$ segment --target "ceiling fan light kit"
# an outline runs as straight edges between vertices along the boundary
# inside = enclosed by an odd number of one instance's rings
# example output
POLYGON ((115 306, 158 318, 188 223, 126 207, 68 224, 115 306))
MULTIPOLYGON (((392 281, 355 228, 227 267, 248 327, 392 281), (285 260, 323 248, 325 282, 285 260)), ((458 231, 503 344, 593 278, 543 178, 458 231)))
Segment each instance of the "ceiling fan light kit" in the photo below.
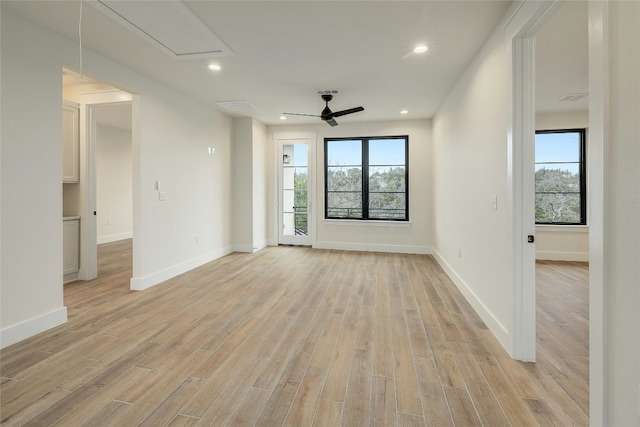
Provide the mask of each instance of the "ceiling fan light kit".
POLYGON ((339 125, 335 119, 335 118, 354 113, 364 111, 364 108, 361 106, 339 111, 333 113, 328 106, 329 101, 333 100, 333 95, 327 93, 320 95, 325 102, 325 107, 322 111, 320 115, 307 114, 295 113, 284 113, 282 114, 289 115, 319 117, 328 124, 333 127, 339 125))

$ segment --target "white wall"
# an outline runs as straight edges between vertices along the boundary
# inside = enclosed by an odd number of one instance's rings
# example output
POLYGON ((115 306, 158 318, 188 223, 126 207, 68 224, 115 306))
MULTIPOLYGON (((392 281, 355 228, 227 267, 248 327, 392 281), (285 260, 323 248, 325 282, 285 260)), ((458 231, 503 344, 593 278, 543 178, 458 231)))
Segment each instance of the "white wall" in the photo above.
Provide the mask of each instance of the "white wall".
MULTIPOLYGON (((111 242, 124 239, 131 238, 133 234, 132 195, 132 137, 130 131, 109 126, 105 126, 98 123, 96 135, 96 181, 97 215, 97 240, 98 244, 111 242)), ((99 115, 100 106, 97 110, 99 115)))
MULTIPOLYGON (((63 305, 62 278, 62 236, 61 133, 62 67, 77 64, 77 44, 23 20, 2 5, 1 91, 2 95, 1 219, 2 257, 0 317, 2 345, 7 345, 66 321, 66 309, 63 305)), ((85 49, 84 60, 86 74, 134 93, 133 166, 134 288, 143 289, 229 252, 233 244, 233 230, 231 182, 231 118, 90 51, 85 49), (167 202, 159 202, 155 181, 162 180, 167 196, 167 202), (207 154, 207 146, 216 147, 215 157, 207 154)))
POLYGON ((134 274, 131 285, 135 289, 144 289, 230 252, 233 245, 231 150, 232 121, 229 117, 159 85, 154 85, 140 92, 140 138, 137 146, 135 134, 136 112, 134 111, 134 143, 133 147, 134 181, 134 274), (160 201, 155 187, 155 181, 160 181, 168 200, 160 201), (215 155, 208 154, 208 146, 215 147, 215 155), (139 176, 134 172, 139 164, 139 176), (140 210, 136 211, 136 201, 140 210))
POLYGON ((3 8, 1 15, 1 95, 2 126, 0 132, 2 144, 1 160, 1 222, 0 226, 2 267, 0 274, 0 345, 5 346, 38 332, 66 321, 66 309, 63 305, 62 280, 62 163, 61 64, 55 52, 58 40, 39 28, 31 28, 3 8))
MULTIPOLYGON (((589 239, 588 226, 567 226, 537 225, 536 230, 536 259, 545 260, 574 261, 588 261, 589 257, 588 243, 589 239)), ((588 111, 578 111, 574 112, 542 113, 536 114, 536 130, 550 130, 567 129, 588 128, 588 111)), ((587 202, 589 202, 589 188, 587 184, 587 202)), ((587 178, 589 174, 588 168, 589 159, 587 159, 587 178)), ((589 139, 587 131, 587 145, 589 139)))
POLYGON ((233 134, 234 218, 234 251, 250 252, 267 246, 267 199, 269 195, 267 191, 269 180, 267 173, 267 164, 269 149, 265 125, 251 118, 238 118, 233 120, 233 134))
POLYGON ((637 44, 640 36, 640 2, 610 2, 609 85, 609 132, 607 141, 608 155, 605 159, 604 251, 605 335, 605 380, 607 421, 610 426, 640 426, 640 211, 640 51, 637 44))
POLYGON ((510 225, 510 208, 507 204, 508 177, 507 164, 508 133, 510 124, 508 83, 511 79, 511 65, 506 47, 507 42, 502 32, 498 30, 487 42, 452 90, 434 118, 434 181, 435 233, 434 250, 436 257, 505 348, 510 352, 512 327, 512 282, 513 246, 510 225), (493 196, 497 196, 497 211, 492 208, 493 196))
POLYGON ((267 126, 260 122, 253 120, 252 126, 253 154, 252 158, 253 180, 252 190, 253 198, 253 237, 253 247, 260 248, 267 246, 268 242, 267 228, 268 198, 270 196, 269 189, 270 180, 267 173, 268 162, 273 159, 272 155, 273 143, 269 144, 267 133, 267 126))
POLYGON ((249 252, 253 250, 253 146, 253 118, 238 118, 233 120, 233 144, 232 148, 233 170, 233 180, 234 226, 234 250, 238 251, 249 252))
MULTIPOLYGON (((319 248, 382 251, 413 253, 430 253, 432 242, 432 226, 433 216, 431 164, 432 151, 431 120, 408 120, 400 121, 353 123, 342 123, 335 128, 322 123, 311 125, 268 126, 269 135, 278 132, 317 132, 315 176, 315 202, 316 240, 312 246, 319 248), (410 223, 373 223, 324 219, 324 138, 337 137, 393 136, 396 135, 409 135, 409 199, 410 223)), ((276 236, 272 234, 271 239, 276 240, 276 236)), ((275 209, 272 203, 270 210, 275 209)), ((272 226, 272 233, 276 228, 272 226)))

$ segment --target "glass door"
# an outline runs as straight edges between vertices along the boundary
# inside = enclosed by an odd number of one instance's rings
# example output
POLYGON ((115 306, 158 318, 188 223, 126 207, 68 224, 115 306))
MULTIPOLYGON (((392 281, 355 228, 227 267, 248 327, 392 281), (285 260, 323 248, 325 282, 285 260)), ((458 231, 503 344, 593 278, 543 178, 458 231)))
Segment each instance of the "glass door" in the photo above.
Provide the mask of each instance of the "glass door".
POLYGON ((310 228, 311 220, 311 190, 310 149, 310 140, 300 139, 302 140, 290 140, 282 141, 279 145, 279 232, 278 244, 294 245, 312 245, 310 228))

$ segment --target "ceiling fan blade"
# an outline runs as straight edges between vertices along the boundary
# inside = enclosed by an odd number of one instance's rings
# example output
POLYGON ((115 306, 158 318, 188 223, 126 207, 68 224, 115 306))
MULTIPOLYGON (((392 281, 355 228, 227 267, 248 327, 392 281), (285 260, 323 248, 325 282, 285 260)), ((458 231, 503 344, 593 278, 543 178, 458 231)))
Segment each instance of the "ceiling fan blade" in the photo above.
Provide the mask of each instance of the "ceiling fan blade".
POLYGON ((364 111, 364 108, 360 106, 361 107, 357 107, 345 110, 334 112, 330 115, 333 117, 338 117, 358 112, 363 111, 364 111))
POLYGON ((320 115, 307 114, 297 113, 289 113, 285 112, 282 114, 287 115, 303 116, 316 117, 320 117, 320 115))
POLYGON ((338 125, 338 124, 334 118, 330 118, 324 121, 330 125, 330 126, 334 127, 338 125))

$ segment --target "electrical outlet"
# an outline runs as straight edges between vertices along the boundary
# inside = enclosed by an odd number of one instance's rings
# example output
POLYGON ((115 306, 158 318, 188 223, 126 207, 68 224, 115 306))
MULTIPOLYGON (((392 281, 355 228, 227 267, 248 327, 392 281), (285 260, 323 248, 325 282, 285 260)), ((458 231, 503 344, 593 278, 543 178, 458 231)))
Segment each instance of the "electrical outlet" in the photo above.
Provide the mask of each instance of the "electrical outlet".
POLYGON ((167 197, 166 192, 159 192, 159 201, 166 201, 167 199, 167 197))
POLYGON ((195 237, 195 243, 198 244, 199 244, 199 237, 197 234, 195 237))

